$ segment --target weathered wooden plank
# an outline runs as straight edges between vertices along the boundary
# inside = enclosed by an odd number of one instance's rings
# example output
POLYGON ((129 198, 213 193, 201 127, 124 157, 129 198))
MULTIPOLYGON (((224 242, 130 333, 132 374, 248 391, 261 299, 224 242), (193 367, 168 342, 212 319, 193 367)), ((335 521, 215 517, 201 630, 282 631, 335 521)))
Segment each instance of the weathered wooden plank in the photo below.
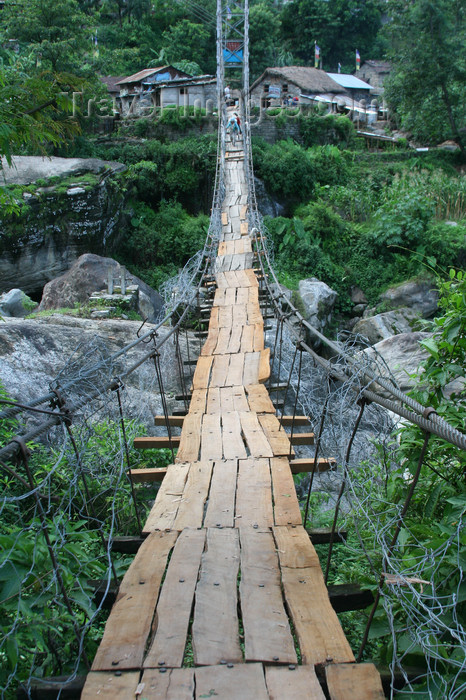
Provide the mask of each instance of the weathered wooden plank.
POLYGON ((266 348, 260 352, 259 377, 259 382, 262 383, 268 380, 270 376, 270 348, 266 348))
POLYGON ((222 459, 222 435, 220 414, 205 414, 202 421, 201 438, 201 460, 209 460, 222 459))
POLYGON ((155 530, 171 529, 175 520, 182 497, 189 470, 190 463, 178 463, 170 466, 157 494, 155 502, 149 514, 143 529, 143 534, 149 533, 155 530))
POLYGON ((247 316, 247 309, 246 305, 241 303, 237 302, 235 306, 232 307, 232 326, 242 326, 246 325, 248 321, 247 316))
POLYGON ((201 355, 198 360, 194 374, 193 379, 193 390, 207 388, 209 385, 209 379, 213 362, 213 356, 210 355, 206 356, 201 355))
POLYGON ((189 407, 189 413, 204 413, 205 411, 207 391, 206 389, 197 389, 192 392, 191 399, 189 407))
POLYGON ((259 379, 260 353, 250 352, 245 354, 244 370, 243 372, 242 383, 245 385, 253 384, 257 384, 259 379))
POLYGON ((205 530, 185 529, 180 535, 175 545, 158 601, 153 625, 154 633, 152 642, 144 662, 144 668, 154 668, 159 666, 174 667, 182 667, 192 606, 205 539, 205 530))
POLYGON ((248 267, 249 259, 251 255, 250 253, 244 253, 238 254, 233 255, 231 261, 230 270, 243 270, 248 267))
POLYGON ((237 387, 220 387, 220 391, 221 411, 223 413, 230 412, 235 410, 234 399, 234 392, 237 387))
POLYGON ((232 354, 240 353, 242 339, 243 329, 245 327, 237 325, 239 326, 234 326, 231 330, 228 347, 228 352, 232 354))
POLYGON ((240 415, 241 424, 244 436, 251 456, 256 458, 265 457, 273 457, 274 455, 271 446, 260 425, 256 414, 241 412, 240 415))
POLYGON ((240 225, 240 231, 241 235, 248 235, 249 231, 249 226, 247 221, 242 221, 240 225))
POLYGON ((239 412, 246 412, 249 410, 244 388, 243 386, 236 386, 232 388, 233 406, 233 410, 239 412))
MULTIPOLYGON (((270 700, 325 700, 325 696, 318 680, 314 669, 309 666, 294 666, 294 668, 283 668, 275 666, 270 666, 266 668, 266 681, 270 700)), ((356 700, 357 694, 353 696, 356 700)))
POLYGON ((228 217, 226 212, 224 210, 221 215, 222 225, 227 225, 228 223, 228 217))
POLYGON ((253 352, 254 348, 254 326, 245 325, 242 328, 241 342, 239 350, 244 353, 253 352))
POLYGON ((272 499, 270 467, 268 459, 248 459, 239 461, 236 501, 236 507, 235 520, 237 527, 255 526, 262 527, 270 527, 273 522, 272 499))
POLYGON ((294 445, 313 445, 315 441, 315 437, 314 433, 310 432, 301 433, 293 432, 293 435, 288 434, 291 442, 294 445))
POLYGON ((274 510, 274 519, 275 525, 301 525, 302 521, 300 509, 296 494, 295 487, 288 460, 285 456, 281 458, 274 458, 270 460, 270 464, 272 480, 272 486, 274 510))
POLYGON ((197 585, 195 598, 194 617, 192 628, 192 644, 195 665, 219 664, 221 660, 232 662, 242 661, 242 654, 239 642, 237 608, 237 577, 239 565, 239 549, 238 532, 234 529, 216 529, 208 528, 207 533, 207 546, 202 558, 199 581, 197 585))
POLYGON ((81 694, 81 700, 95 700, 96 697, 103 700, 126 700, 129 698, 134 698, 139 681, 139 671, 135 672, 126 672, 116 676, 114 668, 111 673, 107 672, 90 672, 87 677, 84 687, 81 694))
POLYGON ((190 412, 186 415, 180 439, 180 444, 175 462, 192 462, 197 460, 199 456, 202 416, 202 412, 194 413, 190 412))
POLYGON ((251 385, 246 385, 247 399, 250 411, 257 413, 270 413, 275 414, 275 407, 272 402, 265 386, 261 384, 253 384, 251 385))
POLYGON ((217 288, 215 292, 213 306, 216 307, 223 306, 225 303, 225 294, 228 290, 224 288, 217 288))
MULTIPOLYGON (((145 700, 194 700, 195 696, 194 669, 190 668, 178 668, 170 669, 168 668, 163 672, 157 669, 149 669, 145 670, 141 680, 141 694, 136 697, 145 700)), ((130 700, 133 696, 127 696, 126 700, 130 700)))
POLYGON ((244 369, 245 355, 242 353, 238 353, 234 355, 230 355, 230 361, 227 375, 224 382, 224 386, 234 386, 242 384, 243 374, 244 369))
POLYGON ((230 353, 229 344, 230 344, 231 328, 224 327, 224 328, 219 329, 217 343, 214 349, 213 354, 225 354, 230 353))
POLYGON ((171 438, 168 436, 143 436, 134 438, 133 445, 135 449, 154 449, 171 448, 169 447, 177 448, 180 443, 180 436, 173 435, 171 438))
POLYGON ((144 651, 151 626, 153 614, 157 600, 161 581, 169 553, 176 541, 178 532, 153 532, 144 541, 120 584, 118 596, 106 624, 102 641, 97 651, 92 667, 92 671, 139 669, 142 664, 144 651))
POLYGON ((272 413, 265 413, 258 416, 259 422, 271 446, 274 456, 287 456, 291 453, 294 457, 294 453, 287 435, 284 429, 280 428, 280 424, 276 416, 272 413))
POLYGON ((288 609, 292 619, 300 647, 303 663, 314 665, 327 663, 329 656, 335 663, 346 663, 354 661, 354 656, 336 615, 330 603, 322 572, 314 548, 303 527, 298 526, 294 528, 275 527, 274 531, 281 568, 283 589, 288 609), (290 562, 299 566, 289 566, 290 562), (302 563, 311 563, 303 567, 302 563))
POLYGON ((263 670, 261 664, 239 664, 230 669, 226 665, 200 668, 195 669, 196 691, 196 698, 205 698, 214 697, 220 700, 269 700, 263 670))
POLYGON ((183 494, 172 529, 180 531, 188 527, 202 527, 204 515, 204 509, 209 490, 212 470, 212 462, 200 461, 191 464, 183 494))
POLYGON ((223 455, 224 459, 246 459, 247 455, 242 436, 241 425, 238 411, 237 412, 222 413, 222 433, 223 455))
POLYGON ((241 305, 246 305, 249 301, 249 292, 250 288, 248 287, 238 287, 236 290, 236 298, 235 303, 241 305))
POLYGON ((247 308, 247 314, 248 324, 252 325, 263 322, 263 319, 258 300, 253 303, 248 303, 247 308))
POLYGON ((211 481, 208 504, 204 522, 204 527, 233 527, 234 521, 237 474, 238 465, 237 460, 228 461, 224 460, 214 463, 211 481))
POLYGON ((208 389, 207 396, 207 402, 206 413, 213 414, 217 414, 221 412, 220 391, 219 387, 212 387, 208 389))
POLYGON ((264 349, 264 326, 263 321, 254 324, 254 351, 260 351, 264 349))
POLYGON ((243 286, 257 287, 259 286, 257 278, 253 270, 249 269, 250 270, 245 270, 245 273, 249 284, 243 286))
POLYGON ((241 574, 240 593, 242 616, 245 639, 245 661, 297 663, 297 658, 289 623, 283 604, 279 564, 273 537, 270 532, 262 532, 252 528, 240 527, 241 556, 241 574))
POLYGON ((365 663, 361 664, 331 664, 326 667, 326 677, 330 700, 347 700, 348 697, 358 698, 358 700, 383 700, 385 697, 380 676, 375 666, 370 663, 365 663))
POLYGON ((232 325, 233 311, 234 306, 224 306, 218 308, 219 314, 218 322, 219 324, 219 328, 226 328, 231 329, 232 325))
POLYGON ((213 307, 211 311, 209 322, 209 329, 214 329, 219 327, 219 312, 221 307, 213 307))
POLYGON ((224 386, 227 375, 230 362, 230 355, 215 355, 212 367, 212 371, 211 375, 210 386, 215 387, 220 387, 224 386))
POLYGON ((209 356, 213 354, 216 346, 217 346, 219 336, 219 332, 220 332, 218 328, 209 328, 207 338, 201 350, 201 356, 209 356))

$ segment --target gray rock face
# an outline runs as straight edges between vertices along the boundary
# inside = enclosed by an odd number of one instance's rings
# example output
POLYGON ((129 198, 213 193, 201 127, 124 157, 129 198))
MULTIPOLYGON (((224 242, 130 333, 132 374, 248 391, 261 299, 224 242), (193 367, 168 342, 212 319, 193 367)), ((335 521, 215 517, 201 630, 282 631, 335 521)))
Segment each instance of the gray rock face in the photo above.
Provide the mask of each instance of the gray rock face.
MULTIPOLYGON (((80 257, 65 274, 51 281, 44 287, 43 296, 38 310, 45 310, 61 308, 73 308, 76 303, 86 303, 93 292, 106 289, 109 269, 113 271, 113 277, 118 279, 121 275, 122 266, 115 260, 92 254, 85 254, 80 257)), ((151 322, 155 321, 163 307, 163 299, 155 290, 135 276, 131 276, 131 283, 139 286, 139 293, 141 301, 139 312, 143 318, 147 318, 151 322)))
POLYGON ((382 376, 389 376, 389 373, 393 375, 400 389, 404 391, 410 390, 413 386, 413 381, 409 375, 417 371, 422 361, 426 359, 428 355, 427 351, 422 348, 420 342, 431 335, 425 332, 416 332, 412 333, 402 333, 383 340, 373 346, 362 351, 371 358, 376 359, 378 355, 383 362, 378 362, 379 371, 382 376), (384 366, 384 362, 387 366, 389 371, 384 366))
POLYGON ((428 318, 434 315, 438 309, 438 292, 433 282, 423 281, 418 282, 414 281, 404 283, 395 287, 390 288, 383 293, 380 298, 384 302, 389 302, 394 308, 406 307, 418 312, 423 318, 428 318))
POLYGON ((13 289, 5 293, 0 296, 0 316, 7 317, 23 317, 31 313, 34 303, 21 289, 13 289))
POLYGON ((299 294, 304 305, 305 309, 305 317, 308 322, 318 330, 321 331, 327 326, 331 319, 332 313, 337 296, 336 292, 323 282, 315 278, 308 278, 299 282, 299 294))
POLYGON ((402 333, 404 334, 412 332, 412 325, 419 316, 413 311, 407 308, 388 312, 365 318, 359 319, 352 328, 352 332, 360 335, 367 339, 372 346, 380 341, 402 333))
MULTIPOLYGON (((114 377, 119 376, 148 352, 148 346, 142 342, 130 350, 126 356, 110 362, 110 356, 137 338, 140 322, 109 319, 84 319, 57 314, 46 317, 26 319, 8 319, 0 323, 0 381, 12 397, 26 403, 49 392, 51 381, 58 377, 62 384, 74 377, 80 376, 95 363, 105 359, 105 364, 95 377, 81 384, 79 391, 63 389, 64 400, 71 401, 84 393, 93 391, 96 386, 102 386, 114 377)), ((152 361, 147 361, 126 379, 122 399, 130 415, 140 417, 150 426, 152 413, 161 413, 162 409, 152 361)), ((180 391, 174 345, 170 339, 161 347, 161 367, 166 391, 173 395, 180 391)), ((169 327, 161 327, 157 333, 160 340, 170 331, 169 327)), ((43 418, 37 414, 32 414, 27 418, 34 423, 43 418)), ((113 410, 117 411, 116 397, 114 399, 113 410)), ((184 345, 182 351, 185 357, 184 345)))
POLYGON ((27 204, 19 216, 4 217, 0 222, 0 292, 17 286, 29 294, 38 294, 45 284, 68 269, 77 258, 85 252, 103 253, 112 249, 117 237, 117 225, 124 202, 124 198, 117 186, 108 181, 107 175, 122 169, 126 166, 96 159, 50 159, 18 157, 13 160, 19 169, 7 169, 5 175, 8 183, 26 184, 40 177, 64 176, 91 172, 88 184, 74 183, 68 178, 66 189, 58 184, 48 187, 37 187, 33 195, 30 191, 23 199, 27 204))
POLYGON ((125 166, 120 163, 93 158, 84 159, 80 158, 44 157, 38 156, 12 156, 12 167, 8 166, 5 158, 2 159, 2 184, 13 184, 24 185, 32 183, 41 178, 46 179, 55 176, 61 176, 78 175, 87 172, 99 173, 109 165, 113 171, 124 170, 125 166))
POLYGON ((282 215, 284 211, 284 207, 279 203, 271 198, 265 188, 263 181, 256 177, 254 179, 257 202, 260 213, 264 216, 278 217, 282 215))

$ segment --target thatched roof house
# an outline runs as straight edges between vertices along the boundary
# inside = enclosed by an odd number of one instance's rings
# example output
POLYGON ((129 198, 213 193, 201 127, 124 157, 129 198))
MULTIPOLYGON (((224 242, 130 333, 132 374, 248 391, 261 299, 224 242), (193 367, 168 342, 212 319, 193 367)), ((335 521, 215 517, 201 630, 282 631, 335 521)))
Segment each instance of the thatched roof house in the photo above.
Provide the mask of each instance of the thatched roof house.
POLYGON ((287 97, 308 98, 321 94, 332 94, 336 95, 346 93, 345 89, 329 77, 325 71, 310 67, 296 66, 287 66, 285 67, 275 67, 267 68, 264 72, 252 85, 250 89, 251 98, 254 104, 264 107, 270 106, 271 100, 281 100, 287 97))

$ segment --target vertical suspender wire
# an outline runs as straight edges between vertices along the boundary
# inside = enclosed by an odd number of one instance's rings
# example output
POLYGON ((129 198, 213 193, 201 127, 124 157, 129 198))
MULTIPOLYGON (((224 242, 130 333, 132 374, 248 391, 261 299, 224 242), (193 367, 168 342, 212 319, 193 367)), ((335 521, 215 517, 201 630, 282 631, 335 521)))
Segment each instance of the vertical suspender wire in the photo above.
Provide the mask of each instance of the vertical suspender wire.
POLYGON ((296 411, 301 382, 302 362, 303 350, 299 342, 296 347, 300 352, 300 357, 298 367, 298 379, 297 386, 295 392, 295 399, 293 409, 291 431, 289 440, 290 442, 290 446, 289 455, 291 459, 292 453, 292 444, 296 411))
POLYGON ((281 329, 283 322, 283 317, 281 314, 276 327, 276 330, 273 349, 272 354, 272 364, 270 374, 270 379, 272 379, 275 365, 276 354, 276 350, 279 332, 281 329))
POLYGON ((124 440, 127 469, 127 474, 130 485, 131 492, 138 528, 139 532, 139 536, 142 536, 142 526, 139 511, 137 504, 136 496, 133 479, 131 472, 131 465, 124 418, 121 399, 120 387, 119 384, 116 388, 121 427, 124 440))
MULTIPOLYGON (((296 343, 295 349, 290 370, 283 400, 283 405, 281 410, 280 423, 280 428, 282 427, 283 419, 284 414, 285 410, 286 401, 292 380, 292 375, 294 368, 295 363, 297 354, 299 347, 299 343, 296 343)), ((298 376, 298 387, 299 385, 300 373, 298 376)), ((293 433, 294 417, 293 417, 292 433, 293 433)), ((301 365, 301 358, 300 360, 300 367, 301 365)), ((295 403, 295 409, 296 407, 296 401, 295 403)))
POLYGON ((330 388, 328 380, 327 383, 327 392, 322 412, 318 434, 316 439, 314 459, 313 468, 311 473, 305 509, 303 525, 306 527, 308 516, 310 501, 314 478, 317 471, 318 458, 321 440, 326 417, 330 394, 330 388))
POLYGON ((348 444, 344 462, 344 472, 339 494, 337 499, 330 537, 325 574, 325 583, 327 584, 329 572, 331 557, 333 549, 334 537, 336 527, 338 519, 340 506, 344 491, 345 491, 348 474, 348 465, 352 446, 361 420, 363 415, 366 404, 366 399, 360 399, 360 409, 348 444))
MULTIPOLYGON (((96 516, 92 506, 92 501, 86 477, 79 452, 75 439, 68 421, 63 421, 74 451, 79 471, 84 487, 87 500, 86 507, 87 509, 88 503, 91 507, 91 516, 94 521, 99 524, 98 531, 104 550, 107 551, 107 546, 104 535, 101 528, 100 522, 96 516)), ((116 584, 119 584, 118 578, 114 564, 110 554, 110 552, 108 552, 113 577, 116 584)))
MULTIPOLYGON (((164 390, 163 379, 160 364, 160 354, 156 347, 155 348, 153 353, 154 365, 155 369, 159 388, 160 392, 163 410, 164 417, 167 424, 169 423, 168 413, 168 409, 164 390)), ((175 457, 173 444, 172 440, 171 431, 169 431, 169 442, 172 455, 173 464, 175 461, 175 457)), ((154 338, 154 344, 156 341, 155 336, 154 338)))
POLYGON ((25 442, 20 438, 15 438, 12 440, 19 445, 21 457, 25 468, 28 482, 35 501, 41 523, 42 530, 57 581, 65 603, 65 606, 71 616, 73 629, 85 664, 88 670, 90 670, 90 664, 86 654, 83 648, 83 640, 76 622, 76 618, 64 584, 57 558, 53 549, 48 530, 46 515, 43 508, 41 501, 36 491, 36 487, 28 460, 28 452, 25 442))
MULTIPOLYGON (((183 363, 179 341, 179 329, 177 329, 174 334, 175 352, 177 362, 180 381, 181 388, 183 396, 183 400, 186 414, 188 412, 188 408, 187 391, 183 367, 183 363)), ((170 434, 170 426, 169 421, 170 420, 166 419, 166 425, 168 434, 170 434)))
MULTIPOLYGON (((404 519, 411 501, 420 476, 421 470, 431 434, 424 431, 424 440, 419 457, 417 468, 412 480, 400 515, 397 522, 396 528, 384 559, 383 569, 386 570, 389 560, 393 553, 400 532, 402 528, 404 519)), ((367 642, 370 629, 375 613, 379 603, 384 582, 384 576, 382 571, 378 585, 377 593, 367 621, 366 626, 361 644, 356 661, 360 663, 367 642)))

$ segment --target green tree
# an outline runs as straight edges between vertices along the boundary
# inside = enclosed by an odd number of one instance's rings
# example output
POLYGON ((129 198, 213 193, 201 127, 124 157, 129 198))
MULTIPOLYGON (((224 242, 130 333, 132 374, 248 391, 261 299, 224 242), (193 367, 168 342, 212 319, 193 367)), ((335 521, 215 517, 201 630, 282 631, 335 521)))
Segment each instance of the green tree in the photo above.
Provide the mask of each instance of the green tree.
POLYGON ((278 55, 277 46, 279 43, 279 38, 280 22, 277 13, 264 3, 260 3, 250 8, 249 16, 250 28, 249 32, 250 44, 250 55, 251 71, 256 76, 260 75, 268 66, 277 65, 278 55))
POLYGON ((402 127, 412 132, 416 138, 429 142, 438 142, 447 138, 454 138, 464 155, 464 141, 460 131, 465 127, 466 103, 466 10, 461 0, 417 0, 411 3, 395 0, 389 5, 392 21, 388 28, 392 43, 392 57, 394 69, 386 91, 386 99, 402 127))
POLYGON ((182 19, 173 26, 164 31, 162 39, 163 47, 170 63, 185 60, 193 60, 200 65, 204 71, 214 72, 215 66, 212 59, 216 52, 211 50, 215 45, 215 36, 205 25, 192 22, 186 19, 182 19))
POLYGON ((8 36, 17 40, 22 44, 27 44, 34 52, 43 67, 50 68, 53 72, 66 71, 79 72, 79 67, 83 57, 83 53, 91 48, 92 24, 90 18, 81 10, 77 0, 17 0, 14 4, 7 4, 3 12, 5 23, 5 31, 8 36))

